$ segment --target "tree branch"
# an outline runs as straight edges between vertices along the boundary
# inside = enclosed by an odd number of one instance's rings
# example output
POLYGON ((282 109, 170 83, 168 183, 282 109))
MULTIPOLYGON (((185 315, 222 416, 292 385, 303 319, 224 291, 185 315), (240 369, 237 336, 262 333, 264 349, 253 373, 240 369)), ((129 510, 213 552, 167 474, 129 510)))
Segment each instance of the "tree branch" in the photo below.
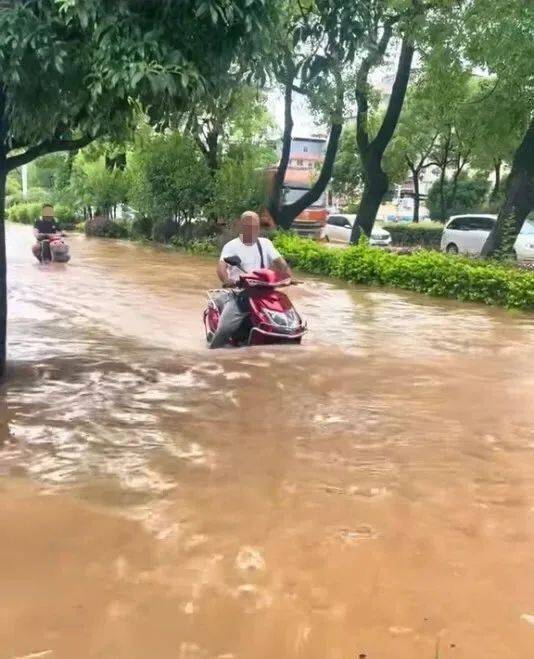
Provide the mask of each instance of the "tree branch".
POLYGON ((208 149, 204 142, 203 142, 198 133, 198 132, 194 131, 193 138, 199 148, 205 157, 206 156, 208 155, 208 149))
POLYGON ((362 155, 369 145, 368 122, 368 78, 371 70, 383 57, 391 38, 393 29, 391 23, 385 25, 383 33, 375 49, 366 56, 363 60, 357 75, 356 84, 357 117, 356 124, 356 133, 358 148, 362 155))
POLYGON ((293 84, 292 86, 292 90, 300 94, 305 96, 309 95, 309 92, 301 87, 300 87, 297 85, 293 84))
POLYGON ((294 77, 294 71, 292 67, 288 67, 284 98, 284 127, 281 158, 274 176, 271 193, 269 197, 268 209, 271 216, 277 223, 278 219, 281 203, 283 185, 290 157, 293 124, 292 111, 292 97, 294 77))
POLYGON ((405 37, 402 42, 401 51, 396 74, 391 94, 386 112, 378 133, 373 141, 373 145, 377 150, 382 152, 385 150, 392 138, 398 122, 403 105, 408 85, 414 53, 414 44, 405 37))
POLYGON ((285 206, 283 210, 285 216, 296 217, 309 206, 311 206, 323 193, 328 183, 331 179, 343 126, 344 88, 341 72, 341 67, 338 62, 333 71, 336 81, 336 102, 332 116, 330 133, 324 160, 323 161, 320 174, 318 178, 309 190, 301 197, 292 204, 285 206))
POLYGON ((336 156, 342 129, 342 123, 332 124, 329 137, 327 148, 319 177, 308 191, 300 198, 291 204, 283 207, 284 215, 293 218, 297 216, 316 201, 324 191, 328 183, 331 178, 336 156))
POLYGON ((492 88, 481 97, 471 100, 467 100, 459 103, 461 105, 477 104, 483 102, 491 97, 496 91, 500 84, 500 80, 501 79, 497 78, 492 88))
POLYGON ((410 157, 405 155, 405 159, 409 168, 413 174, 414 173, 417 171, 415 164, 410 157))
POLYGON ((430 155, 434 147, 436 141, 439 135, 439 131, 434 134, 434 135, 427 149, 422 154, 417 167, 419 171, 428 167, 431 163, 425 163, 426 160, 430 155))
POLYGON ((80 149, 91 143, 98 136, 85 136, 81 138, 71 140, 59 139, 55 139, 45 140, 38 144, 27 149, 24 153, 14 156, 6 158, 6 170, 10 171, 29 163, 40 156, 52 153, 64 151, 71 151, 80 149))
POLYGON ((301 15, 305 22, 306 20, 307 22, 310 12, 311 11, 305 11, 303 6, 302 5, 301 0, 297 0, 297 2, 301 15))

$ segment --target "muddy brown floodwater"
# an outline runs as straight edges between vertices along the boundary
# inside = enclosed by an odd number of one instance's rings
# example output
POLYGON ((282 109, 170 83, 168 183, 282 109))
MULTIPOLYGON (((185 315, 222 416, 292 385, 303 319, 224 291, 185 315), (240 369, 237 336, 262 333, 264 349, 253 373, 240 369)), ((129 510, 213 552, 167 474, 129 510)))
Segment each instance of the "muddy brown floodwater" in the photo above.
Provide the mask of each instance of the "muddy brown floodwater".
POLYGON ((534 655, 534 317, 396 292, 309 279, 291 294, 312 328, 301 347, 207 351, 200 321, 205 289, 214 284, 213 261, 132 244, 71 237, 72 264, 41 267, 31 261, 29 228, 8 227, 10 320, 10 375, 2 395, 0 450, 0 659, 451 659, 528 659, 534 655))

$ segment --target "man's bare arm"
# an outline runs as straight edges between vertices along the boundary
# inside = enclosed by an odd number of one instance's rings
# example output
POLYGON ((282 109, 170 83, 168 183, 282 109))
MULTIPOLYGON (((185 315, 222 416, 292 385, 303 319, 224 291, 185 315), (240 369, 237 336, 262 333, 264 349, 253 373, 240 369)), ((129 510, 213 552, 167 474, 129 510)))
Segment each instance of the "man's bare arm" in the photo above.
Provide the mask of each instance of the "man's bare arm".
POLYGON ((272 266, 274 271, 278 273, 282 278, 292 278, 292 273, 291 269, 283 257, 280 257, 273 261, 272 266))

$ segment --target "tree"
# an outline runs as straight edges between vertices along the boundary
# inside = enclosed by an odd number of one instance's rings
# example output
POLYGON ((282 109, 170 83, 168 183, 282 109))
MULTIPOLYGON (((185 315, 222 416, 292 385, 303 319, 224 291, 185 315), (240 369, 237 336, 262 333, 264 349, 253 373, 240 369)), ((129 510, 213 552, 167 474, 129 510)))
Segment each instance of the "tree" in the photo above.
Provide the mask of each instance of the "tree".
POLYGON ((521 141, 529 122, 528 109, 523 102, 511 102, 510 92, 504 88, 498 79, 493 78, 479 79, 477 93, 470 104, 475 120, 476 139, 474 145, 471 160, 473 166, 483 172, 493 173, 493 186, 490 198, 493 202, 498 198, 501 191, 502 175, 503 166, 512 162, 514 153, 521 141))
POLYGON ((464 175, 455 181, 451 180, 446 180, 444 185, 442 186, 440 181, 436 181, 429 191, 428 198, 428 206, 432 219, 440 219, 456 214, 480 211, 488 192, 489 182, 485 177, 479 178, 469 178, 464 175), (442 196, 445 200, 445 215, 443 215, 442 205, 443 201, 442 196))
POLYGON ((331 184, 334 194, 343 197, 353 204, 361 190, 363 182, 363 172, 360 159, 357 152, 356 141, 356 125, 350 124, 345 129, 342 136, 334 166, 331 184))
MULTIPOLYGON (((407 90, 416 44, 419 49, 419 55, 425 67, 431 62, 437 62, 444 71, 449 65, 447 50, 441 47, 440 32, 435 30, 436 17, 440 15, 439 10, 442 6, 447 8, 454 3, 444 0, 424 4, 416 1, 409 4, 403 13, 395 15, 391 10, 380 16, 376 31, 379 36, 376 49, 368 54, 360 69, 357 81, 358 123, 358 146, 364 166, 366 183, 357 221, 367 234, 371 231, 379 205, 388 187, 389 178, 383 166, 383 158, 397 128, 407 90), (402 39, 394 82, 384 118, 373 138, 370 133, 368 124, 369 110, 369 88, 368 79, 370 71, 384 56, 392 39, 396 35, 402 39)), ((426 130, 422 131, 422 141, 408 156, 414 184, 418 186, 420 170, 427 166, 427 159, 431 157, 426 148, 429 139, 433 150, 441 143, 445 148, 445 157, 443 162, 442 179, 448 163, 449 138, 450 128, 435 137, 426 130), (447 135, 444 139, 440 139, 443 134, 447 135)), ((425 83, 418 81, 416 93, 420 99, 425 97, 421 90, 425 83)), ((444 115, 438 112, 433 118, 439 123, 444 115)), ((442 76, 436 76, 439 85, 442 81, 442 76)), ((430 107, 423 110, 429 115, 430 107)), ((427 82, 435 77, 427 76, 427 82)), ((358 237, 356 228, 353 237, 358 237)), ((430 95, 436 99, 440 96, 430 95)), ((418 207, 416 198, 416 211, 418 207)))
MULTIPOLYGON (((389 7, 383 4, 382 11, 376 14, 375 35, 375 48, 369 51, 359 67, 356 86, 357 114, 357 143, 364 171, 365 185, 356 223, 367 233, 371 231, 380 204, 390 182, 386 160, 398 161, 399 150, 394 148, 388 155, 388 147, 395 134, 407 91, 414 51, 417 45, 423 73, 416 82, 414 92, 421 110, 421 124, 417 126, 417 108, 413 109, 414 114, 406 116, 408 128, 417 128, 416 133, 405 133, 405 148, 410 141, 410 153, 406 154, 408 167, 413 178, 416 195, 414 210, 418 213, 418 188, 420 171, 433 164, 437 164, 441 170, 440 188, 443 189, 447 169, 455 162, 455 181, 466 167, 465 147, 448 114, 456 105, 450 102, 466 79, 461 67, 461 60, 443 37, 444 28, 447 35, 450 31, 448 12, 455 3, 444 0, 428 3, 392 3, 389 7), (391 45, 397 43, 400 38, 401 43, 392 90, 381 121, 375 131, 370 121, 373 115, 370 99, 369 73, 382 61, 391 45)), ((360 234, 357 226, 354 232, 354 240, 360 234)))
POLYGON ((393 18, 381 16, 383 24, 375 26, 377 33, 381 29, 381 35, 374 49, 367 54, 359 68, 356 85, 356 97, 358 106, 356 135, 358 148, 364 172, 364 189, 351 237, 351 242, 357 242, 362 229, 368 237, 372 231, 379 206, 389 186, 389 178, 384 170, 382 162, 384 154, 394 134, 407 90, 414 52, 414 46, 411 37, 403 37, 394 83, 385 114, 376 135, 371 138, 369 130, 369 75, 372 69, 380 63, 390 42, 393 32, 393 18))
POLYGON ((267 129, 272 127, 272 119, 267 109, 265 95, 256 88, 243 83, 242 75, 225 71, 219 73, 208 85, 201 87, 193 97, 185 119, 185 128, 194 138, 205 157, 211 172, 214 176, 231 141, 247 139, 253 143, 264 136, 267 129))
POLYGON ((274 59, 274 74, 284 90, 284 125, 281 156, 273 178, 267 205, 269 213, 279 227, 289 228, 296 217, 322 195, 331 177, 344 122, 345 90, 344 67, 351 62, 354 55, 354 45, 347 40, 347 33, 358 32, 359 7, 344 0, 317 0, 313 3, 288 4, 289 10, 284 13, 278 31, 282 36, 276 39, 277 50, 274 59), (320 171, 309 189, 294 202, 284 203, 284 182, 289 162, 293 126, 292 105, 294 92, 305 95, 312 106, 330 126, 329 135, 325 156, 320 171))
MULTIPOLYGON (((362 192, 364 181, 364 173, 357 148, 356 137, 356 122, 351 122, 346 125, 343 133, 334 166, 331 183, 334 194, 342 197, 351 206, 356 206, 362 192)), ((396 139, 385 152, 384 167, 390 182, 400 183, 404 182, 407 172, 406 150, 409 140, 396 139)), ((381 115, 377 113, 368 119, 377 123, 381 122, 381 115)))
POLYGON ((502 257, 512 254, 515 241, 525 219, 534 207, 534 97, 532 93, 534 86, 534 43, 532 39, 532 28, 534 24, 534 6, 521 0, 476 0, 468 4, 459 22, 458 37, 465 54, 475 65, 482 66, 492 75, 503 99, 508 98, 508 103, 501 106, 503 110, 513 111, 521 105, 528 119, 522 138, 513 156, 512 168, 507 185, 505 201, 500 211, 495 228, 490 234, 482 252, 486 256, 492 255, 502 257), (466 34, 470 37, 467 41, 466 34))
POLYGON ((89 209, 90 217, 93 213, 103 215, 108 219, 114 219, 117 205, 126 201, 127 197, 127 182, 124 173, 118 168, 110 168, 106 166, 105 156, 101 156, 95 160, 86 158, 80 153, 73 164, 70 187, 72 198, 78 200, 84 207, 89 209))
POLYGON ((276 159, 276 153, 267 147, 255 146, 244 142, 239 145, 235 145, 227 155, 216 174, 212 199, 208 206, 208 210, 216 217, 227 221, 231 221, 240 216, 245 210, 261 208, 265 201, 267 191, 266 190, 265 168, 273 163, 276 159))
POLYGON ((56 153, 40 157, 28 166, 28 183, 30 188, 36 187, 48 189, 53 189, 55 186, 55 179, 61 168, 65 157, 64 154, 56 153))
POLYGON ((156 134, 139 140, 130 156, 128 167, 128 176, 130 184, 130 199, 132 206, 140 213, 158 221, 170 220, 177 226, 188 225, 192 219, 201 216, 207 203, 211 197, 212 179, 206 162, 199 148, 190 136, 184 136, 178 133, 156 134))
POLYGON ((7 309, 5 275, 5 239, 4 224, 6 179, 10 171, 47 153, 80 149, 98 136, 122 133, 131 123, 139 105, 144 106, 153 121, 161 119, 170 107, 176 107, 178 99, 183 103, 201 78, 200 69, 209 71, 209 62, 222 61, 229 65, 237 48, 248 36, 263 31, 267 7, 265 0, 186 0, 179 2, 144 3, 129 1, 111 4, 101 0, 33 0, 29 2, 3 3, 0 9, 0 213, 0 372, 5 368, 5 333, 7 309))
POLYGON ((420 197, 420 178, 425 169, 434 164, 431 158, 439 134, 439 130, 436 125, 436 119, 425 100, 418 92, 417 86, 416 86, 408 91, 408 97, 404 107, 396 134, 385 155, 385 164, 391 181, 392 176, 388 170, 394 167, 395 171, 409 173, 412 179, 414 195, 413 216, 413 223, 419 222, 420 197))

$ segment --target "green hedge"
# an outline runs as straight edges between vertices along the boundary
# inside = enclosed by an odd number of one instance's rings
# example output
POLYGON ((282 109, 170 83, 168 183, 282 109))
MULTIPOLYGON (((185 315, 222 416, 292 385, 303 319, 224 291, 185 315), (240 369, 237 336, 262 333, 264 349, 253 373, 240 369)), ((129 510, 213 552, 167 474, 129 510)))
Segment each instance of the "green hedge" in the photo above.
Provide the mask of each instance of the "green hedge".
POLYGON ((153 223, 152 219, 144 216, 142 216, 130 221, 128 229, 129 237, 133 240, 148 240, 152 239, 153 223))
POLYGON ((275 238, 276 246, 296 268, 307 272, 331 276, 356 283, 367 284, 389 285, 426 294, 534 311, 534 273, 488 261, 483 261, 448 255, 433 251, 422 250, 409 255, 400 255, 369 247, 364 241, 346 249, 332 249, 311 240, 305 240, 291 234, 281 233, 275 238))
MULTIPOLYGON (((9 221, 20 223, 33 225, 37 219, 41 218, 42 210, 42 203, 19 203, 11 205, 5 212, 9 221)), ((55 217, 60 226, 71 226, 75 221, 75 213, 73 209, 62 204, 58 204, 54 208, 55 217)))
POLYGON ((220 252, 220 248, 215 238, 210 238, 187 240, 179 236, 174 236, 171 240, 171 245, 179 249, 184 250, 192 254, 205 255, 216 255, 220 252))
POLYGON ((54 207, 54 213, 55 217, 59 224, 63 227, 71 227, 75 225, 79 220, 76 216, 75 210, 70 206, 62 204, 55 204, 54 207))
POLYGON ((124 238, 128 238, 129 233, 127 224, 123 222, 115 221, 101 216, 97 216, 90 219, 86 220, 84 228, 86 235, 90 237, 102 237, 119 239, 124 238))
POLYGON ((9 207, 6 211, 7 219, 13 222, 24 224, 29 224, 33 225, 36 220, 41 216, 42 204, 38 203, 17 203, 9 207))
POLYGON ((443 230, 443 224, 436 222, 422 222, 420 223, 413 223, 405 224, 403 223, 387 224, 383 227, 392 234, 392 245, 405 246, 420 246, 430 248, 439 249, 443 230))

